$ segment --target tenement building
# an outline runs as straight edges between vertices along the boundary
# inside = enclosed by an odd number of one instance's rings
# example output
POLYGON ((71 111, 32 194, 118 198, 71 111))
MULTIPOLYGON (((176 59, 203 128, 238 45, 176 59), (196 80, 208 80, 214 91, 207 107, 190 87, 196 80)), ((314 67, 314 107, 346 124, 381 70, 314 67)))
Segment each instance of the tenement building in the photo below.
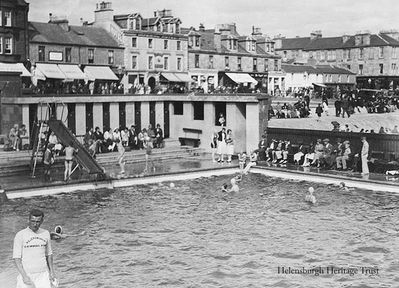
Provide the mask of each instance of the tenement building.
POLYGON ((274 47, 274 42, 262 35, 259 28, 253 29, 253 33, 248 36, 241 36, 237 31, 235 23, 217 25, 215 29, 207 29, 201 24, 198 30, 192 27, 183 30, 188 37, 188 63, 190 75, 193 81, 191 85, 206 93, 213 92, 251 92, 249 91, 267 92, 270 94, 277 94, 284 90, 284 73, 281 69, 281 57, 275 54, 274 47))
POLYGON ((37 94, 110 94, 115 93, 118 87, 119 80, 123 75, 123 50, 110 34, 103 29, 89 26, 85 23, 80 26, 70 25, 67 19, 63 17, 57 17, 50 14, 49 23, 30 22, 30 43, 29 48, 32 67, 32 81, 37 94))
MULTIPOLYGON (((1 99, 5 95, 13 97, 17 97, 21 92, 21 83, 31 76, 25 66, 29 68, 28 33, 28 18, 29 4, 22 0, 2 0, 0 3, 0 83, 1 99)), ((0 133, 5 133, 15 122, 15 114, 16 110, 12 107, 8 107, 1 104, 2 102, 0 98, 0 133)))
POLYGON ((173 16, 171 10, 163 10, 155 11, 153 17, 149 18, 145 18, 139 13, 134 13, 119 15, 114 15, 111 2, 102 2, 97 4, 95 12, 95 21, 91 24, 95 27, 102 27, 112 34, 115 39, 125 48, 124 57, 125 74, 124 81, 125 89, 132 93, 161 93, 172 90, 172 92, 183 92, 190 81, 187 70, 187 36, 181 33, 181 20, 173 16))
POLYGON ((282 57, 284 62, 298 62, 314 64, 333 65, 348 69, 357 75, 357 82, 358 88, 385 89, 397 89, 399 82, 399 73, 398 69, 399 65, 399 32, 395 31, 382 31, 377 34, 372 34, 368 32, 332 37, 322 37, 321 31, 313 31, 309 37, 300 37, 290 38, 278 37, 274 38, 276 51, 282 57))

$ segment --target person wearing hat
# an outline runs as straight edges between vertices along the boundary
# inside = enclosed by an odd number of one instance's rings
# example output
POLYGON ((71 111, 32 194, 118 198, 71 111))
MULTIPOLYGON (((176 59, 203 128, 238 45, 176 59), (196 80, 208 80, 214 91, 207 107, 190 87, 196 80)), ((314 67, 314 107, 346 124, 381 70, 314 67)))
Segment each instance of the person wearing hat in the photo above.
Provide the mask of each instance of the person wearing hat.
POLYGON ((318 169, 321 165, 321 160, 323 157, 324 150, 324 146, 321 140, 322 139, 317 139, 317 141, 314 150, 314 158, 311 164, 313 165, 317 165, 318 169))
POLYGON ((327 168, 330 168, 332 165, 332 153, 334 149, 333 145, 330 142, 328 138, 325 138, 323 141, 324 145, 323 156, 322 154, 321 160, 321 164, 327 168))
POLYGON ((349 159, 352 153, 350 146, 350 142, 347 140, 343 142, 343 151, 342 156, 338 156, 336 159, 336 163, 337 167, 338 170, 342 169, 343 170, 347 170, 347 162, 349 159))

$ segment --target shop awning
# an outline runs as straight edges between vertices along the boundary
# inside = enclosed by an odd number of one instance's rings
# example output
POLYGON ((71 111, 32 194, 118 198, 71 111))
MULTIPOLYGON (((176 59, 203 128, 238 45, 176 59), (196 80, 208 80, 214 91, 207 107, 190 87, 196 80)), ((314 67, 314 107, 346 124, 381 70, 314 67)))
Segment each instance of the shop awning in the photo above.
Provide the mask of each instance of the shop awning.
POLYGON ((31 74, 25 67, 22 63, 4 63, 0 62, 0 71, 3 72, 20 72, 22 77, 30 77, 31 75, 31 74))
POLYGON ((251 83, 256 84, 259 82, 256 80, 248 74, 244 73, 226 73, 227 76, 232 80, 238 84, 241 83, 251 83))
POLYGON ((167 80, 171 82, 184 82, 178 78, 175 73, 161 73, 162 76, 167 80))
POLYGON ((118 78, 110 68, 111 67, 105 66, 87 66, 84 68, 84 72, 87 76, 89 80, 115 80, 115 81, 119 80, 118 78))
POLYGON ((72 65, 58 64, 58 66, 60 69, 65 75, 67 80, 83 80, 87 79, 87 77, 80 69, 77 65, 72 65))
POLYGON ((326 88, 327 86, 321 83, 312 83, 313 85, 321 87, 326 88))
POLYGON ((66 75, 61 71, 57 64, 37 63, 36 65, 36 69, 38 69, 46 78, 57 79, 66 79, 66 75))
POLYGON ((180 79, 180 82, 191 82, 193 81, 189 75, 184 73, 174 73, 177 78, 180 79))

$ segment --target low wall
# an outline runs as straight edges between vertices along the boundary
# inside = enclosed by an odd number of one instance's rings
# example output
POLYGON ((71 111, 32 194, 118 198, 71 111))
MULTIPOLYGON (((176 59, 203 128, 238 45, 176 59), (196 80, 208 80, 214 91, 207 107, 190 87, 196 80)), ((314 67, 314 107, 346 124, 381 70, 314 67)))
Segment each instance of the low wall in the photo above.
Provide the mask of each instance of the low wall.
POLYGON ((292 144, 309 144, 316 141, 317 139, 322 138, 320 139, 328 138, 333 145, 339 137, 343 141, 348 139, 351 143, 352 151, 356 153, 360 151, 362 144, 360 139, 363 135, 366 137, 370 147, 370 151, 379 152, 383 152, 386 160, 399 159, 399 134, 375 134, 351 132, 338 132, 318 130, 293 129, 277 128, 269 128, 267 130, 267 140, 269 141, 274 138, 277 139, 286 139, 290 140, 292 144))

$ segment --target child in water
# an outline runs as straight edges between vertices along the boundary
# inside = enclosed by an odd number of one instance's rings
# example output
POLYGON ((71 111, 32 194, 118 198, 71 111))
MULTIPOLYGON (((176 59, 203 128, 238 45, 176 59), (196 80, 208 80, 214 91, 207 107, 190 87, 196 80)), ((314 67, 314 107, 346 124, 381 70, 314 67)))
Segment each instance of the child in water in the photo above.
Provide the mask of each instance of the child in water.
POLYGON ((238 187, 237 182, 240 182, 242 178, 242 176, 241 175, 237 175, 237 176, 233 178, 230 180, 231 184, 231 188, 229 189, 227 189, 228 185, 226 184, 225 183, 222 187, 222 191, 225 192, 229 193, 232 192, 239 192, 239 185, 238 187))
POLYGON ((313 187, 309 187, 308 192, 310 193, 305 196, 305 201, 314 204, 316 203, 316 199, 314 195, 313 196, 314 189, 313 187))

